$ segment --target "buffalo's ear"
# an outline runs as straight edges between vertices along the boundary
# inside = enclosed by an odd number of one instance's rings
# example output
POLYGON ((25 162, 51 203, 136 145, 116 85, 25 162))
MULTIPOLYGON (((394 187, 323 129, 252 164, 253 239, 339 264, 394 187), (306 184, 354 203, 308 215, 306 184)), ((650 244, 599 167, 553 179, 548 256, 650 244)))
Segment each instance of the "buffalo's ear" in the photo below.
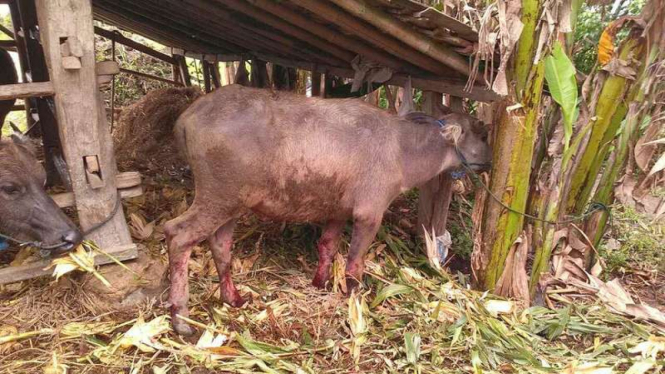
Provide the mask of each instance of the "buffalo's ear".
POLYGON ((422 112, 411 112, 407 114, 403 117, 403 118, 417 124, 433 124, 436 122, 436 118, 422 112))
POLYGON ((14 131, 11 135, 11 139, 14 144, 24 149, 33 155, 36 155, 36 145, 34 141, 25 135, 21 133, 18 129, 14 124, 10 122, 14 131))
POLYGON ((436 116, 440 118, 447 115, 454 113, 450 107, 446 106, 441 103, 437 103, 435 108, 435 112, 436 116))
POLYGON ((453 123, 448 123, 442 130, 442 134, 445 140, 450 144, 457 145, 461 136, 462 132, 462 128, 459 124, 453 123))

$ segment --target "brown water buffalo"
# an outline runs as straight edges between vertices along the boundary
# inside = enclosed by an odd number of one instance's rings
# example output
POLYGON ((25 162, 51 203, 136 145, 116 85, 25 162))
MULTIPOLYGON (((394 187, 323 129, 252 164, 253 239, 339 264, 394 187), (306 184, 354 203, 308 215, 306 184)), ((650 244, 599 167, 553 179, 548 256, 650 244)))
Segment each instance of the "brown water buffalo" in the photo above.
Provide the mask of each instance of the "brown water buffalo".
POLYGON ((381 223, 384 212, 396 196, 431 179, 440 173, 461 167, 460 153, 469 164, 487 164, 492 156, 484 129, 478 120, 464 114, 448 114, 442 121, 418 112, 402 119, 356 99, 321 99, 232 85, 226 86, 196 100, 177 120, 174 131, 180 147, 188 159, 195 179, 195 200, 187 212, 167 223, 165 229, 169 250, 171 284, 170 297, 172 320, 175 330, 184 336, 193 332, 177 315, 188 316, 188 260, 194 245, 208 239, 219 276, 222 301, 239 307, 244 301, 232 282, 230 268, 235 221, 241 215, 250 211, 277 221, 325 223, 325 228, 318 245, 319 264, 312 284, 323 288, 329 280, 332 262, 346 221, 353 218, 353 231, 346 271, 349 290, 355 288, 362 279, 365 255, 381 223))
POLYGON ((49 249, 66 250, 73 248, 81 242, 82 238, 80 232, 43 189, 47 178, 42 166, 35 157, 33 147, 28 141, 15 136, 10 138, 0 140, 0 234, 11 237, 20 241, 35 243, 49 249))

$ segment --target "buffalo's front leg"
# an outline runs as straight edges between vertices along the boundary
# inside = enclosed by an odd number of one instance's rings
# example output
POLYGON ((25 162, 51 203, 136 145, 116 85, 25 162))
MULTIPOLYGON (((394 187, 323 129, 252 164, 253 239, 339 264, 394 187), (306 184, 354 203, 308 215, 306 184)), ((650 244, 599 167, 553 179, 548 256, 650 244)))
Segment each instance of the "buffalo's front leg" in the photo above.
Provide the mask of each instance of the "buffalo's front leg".
POLYGON ((187 305, 189 297, 188 276, 188 263, 193 247, 204 240, 216 227, 214 221, 202 214, 200 210, 193 206, 182 215, 166 223, 164 230, 167 240, 169 259, 170 283, 169 297, 171 318, 174 330, 179 334, 187 336, 193 334, 192 327, 176 316, 180 315, 186 317, 190 315, 187 305))
POLYGON ((209 238, 209 242, 216 268, 219 276, 221 297, 222 301, 234 307, 239 307, 244 305, 245 301, 234 286, 231 276, 231 270, 232 256, 231 252, 233 244, 233 232, 236 222, 232 220, 222 226, 209 238))
POLYGON ((366 214, 354 215, 355 220, 354 222, 352 238, 347 262, 346 273, 346 279, 348 294, 359 287, 364 271, 364 258, 380 226, 382 218, 381 214, 371 214, 366 214))
POLYGON ((315 287, 323 289, 330 278, 331 268, 335 255, 337 252, 340 238, 345 222, 343 221, 329 221, 325 227, 321 237, 318 242, 319 264, 314 278, 312 283, 315 287))

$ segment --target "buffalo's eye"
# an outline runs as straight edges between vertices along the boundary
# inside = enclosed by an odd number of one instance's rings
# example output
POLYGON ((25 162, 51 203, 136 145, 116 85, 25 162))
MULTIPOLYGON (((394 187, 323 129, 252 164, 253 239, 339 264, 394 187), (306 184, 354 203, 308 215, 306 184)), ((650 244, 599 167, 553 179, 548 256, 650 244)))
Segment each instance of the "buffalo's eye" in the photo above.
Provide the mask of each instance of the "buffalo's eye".
POLYGON ((19 185, 13 184, 6 184, 1 186, 0 187, 0 191, 4 194, 10 197, 15 197, 19 195, 22 191, 22 189, 19 185))

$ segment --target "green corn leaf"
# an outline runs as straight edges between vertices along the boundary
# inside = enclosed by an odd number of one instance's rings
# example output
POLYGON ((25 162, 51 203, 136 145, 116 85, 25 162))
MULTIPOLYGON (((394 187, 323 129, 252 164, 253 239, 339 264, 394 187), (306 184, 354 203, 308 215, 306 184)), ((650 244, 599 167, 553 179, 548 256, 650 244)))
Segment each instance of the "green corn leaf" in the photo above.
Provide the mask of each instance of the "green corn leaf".
POLYGON ((419 334, 415 333, 408 332, 404 334, 405 344, 405 348, 407 360, 410 364, 415 365, 419 359, 420 353, 420 348, 421 338, 419 334))
POLYGON ((545 58, 545 77, 547 81, 550 93, 552 97, 562 109, 564 121, 564 129, 565 149, 568 149, 573 130, 573 125, 578 96, 578 90, 575 75, 576 71, 574 65, 564 51, 558 40, 555 44, 551 54, 545 58))
POLYGON ((385 300, 391 297, 412 292, 415 290, 411 287, 406 285, 398 284, 392 284, 383 288, 376 296, 370 305, 370 308, 374 308, 380 304, 385 300))

